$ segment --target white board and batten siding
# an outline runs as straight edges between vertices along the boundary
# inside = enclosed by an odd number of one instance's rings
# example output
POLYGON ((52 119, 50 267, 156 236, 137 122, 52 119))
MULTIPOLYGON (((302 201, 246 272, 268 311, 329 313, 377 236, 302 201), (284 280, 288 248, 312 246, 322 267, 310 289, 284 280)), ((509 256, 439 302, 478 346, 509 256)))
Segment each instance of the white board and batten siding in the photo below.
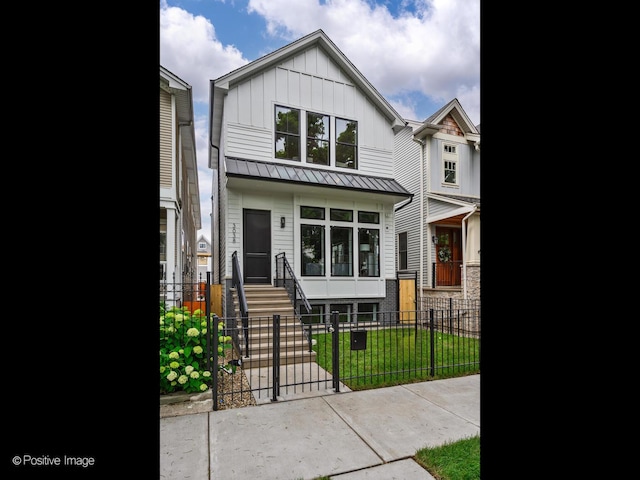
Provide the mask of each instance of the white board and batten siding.
MULTIPOLYGON (((262 161, 274 161, 274 127, 275 104, 358 121, 358 132, 359 166, 355 173, 393 177, 393 158, 394 135, 388 119, 374 106, 365 94, 350 81, 342 70, 319 47, 313 47, 274 68, 268 69, 231 88, 225 98, 225 155, 229 156, 262 161)), ((324 168, 314 164, 313 168, 324 168)))
MULTIPOLYGON (((293 232, 294 227, 293 220, 292 195, 286 194, 250 192, 238 190, 229 190, 227 214, 228 221, 226 227, 226 241, 231 252, 237 251, 241 264, 244 254, 242 241, 243 235, 243 213, 244 209, 266 210, 270 212, 271 230, 271 250, 272 276, 276 277, 274 259, 276 254, 284 252, 288 260, 292 263, 294 253, 293 232), (285 228, 280 227, 280 217, 285 217, 285 228)), ((227 261, 227 271, 230 276, 232 272, 232 259, 229 255, 227 261)))

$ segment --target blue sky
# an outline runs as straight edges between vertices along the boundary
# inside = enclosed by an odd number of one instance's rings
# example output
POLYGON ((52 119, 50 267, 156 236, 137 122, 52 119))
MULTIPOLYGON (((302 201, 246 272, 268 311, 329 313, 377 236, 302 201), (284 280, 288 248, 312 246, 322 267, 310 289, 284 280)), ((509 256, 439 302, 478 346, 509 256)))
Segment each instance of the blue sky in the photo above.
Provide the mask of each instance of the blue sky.
POLYGON ((318 29, 322 29, 356 67, 405 119, 422 121, 451 100, 456 97, 474 124, 480 124, 480 0, 172 0, 160 0, 160 64, 192 86, 193 93, 202 227, 198 232, 211 240, 211 208, 212 174, 207 165, 209 81, 223 75, 318 29))

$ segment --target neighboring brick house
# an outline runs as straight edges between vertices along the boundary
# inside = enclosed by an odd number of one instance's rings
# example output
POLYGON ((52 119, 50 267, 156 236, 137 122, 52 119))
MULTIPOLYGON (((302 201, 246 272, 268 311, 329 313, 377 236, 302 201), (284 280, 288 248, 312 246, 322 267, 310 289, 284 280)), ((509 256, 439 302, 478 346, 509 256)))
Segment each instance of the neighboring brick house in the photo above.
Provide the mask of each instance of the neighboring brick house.
POLYGON ((197 260, 196 233, 201 227, 198 175, 194 127, 193 104, 191 86, 160 65, 160 87, 159 118, 160 140, 159 162, 160 222, 160 281, 172 283, 195 282, 197 273, 197 260))
POLYGON ((210 82, 210 168, 214 169, 214 205, 217 221, 212 222, 211 238, 219 241, 219 258, 212 259, 226 298, 224 316, 234 314, 230 295, 233 253, 237 252, 245 284, 273 284, 277 255, 284 252, 316 314, 321 315, 337 310, 345 314, 357 312, 368 315, 397 309, 396 243, 395 220, 397 210, 414 196, 396 179, 394 164, 397 133, 405 130, 406 122, 344 55, 322 30, 318 30, 248 64, 210 82))

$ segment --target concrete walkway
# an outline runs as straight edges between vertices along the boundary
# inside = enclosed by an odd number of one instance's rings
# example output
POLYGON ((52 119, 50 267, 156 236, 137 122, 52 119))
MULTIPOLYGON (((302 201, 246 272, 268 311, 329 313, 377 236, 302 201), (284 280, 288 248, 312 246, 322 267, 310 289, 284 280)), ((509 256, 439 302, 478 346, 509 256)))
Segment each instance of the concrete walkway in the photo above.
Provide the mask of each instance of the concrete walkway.
POLYGON ((160 479, 212 479, 311 480, 324 475, 336 480, 387 479, 418 480, 433 480, 432 476, 411 458, 420 448, 436 446, 480 434, 480 374, 463 377, 360 391, 350 391, 271 402, 243 408, 196 413, 160 418, 160 479))

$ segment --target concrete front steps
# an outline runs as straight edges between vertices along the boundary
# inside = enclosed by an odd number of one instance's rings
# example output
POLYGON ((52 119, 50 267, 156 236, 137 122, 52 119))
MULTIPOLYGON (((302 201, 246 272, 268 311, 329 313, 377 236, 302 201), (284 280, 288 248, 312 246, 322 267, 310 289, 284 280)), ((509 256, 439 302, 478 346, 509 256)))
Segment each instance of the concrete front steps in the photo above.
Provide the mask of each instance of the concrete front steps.
MULTIPOLYGON (((246 342, 241 334, 240 343, 243 369, 273 366, 273 315, 280 315, 280 365, 286 365, 310 362, 315 362, 316 353, 309 350, 309 344, 299 320, 295 315, 295 311, 285 287, 275 287, 269 284, 245 284, 244 288, 249 315, 248 322, 249 357, 245 358, 244 346, 246 342)), ((234 289, 233 295, 236 315, 240 319, 240 312, 237 294, 234 289)))

